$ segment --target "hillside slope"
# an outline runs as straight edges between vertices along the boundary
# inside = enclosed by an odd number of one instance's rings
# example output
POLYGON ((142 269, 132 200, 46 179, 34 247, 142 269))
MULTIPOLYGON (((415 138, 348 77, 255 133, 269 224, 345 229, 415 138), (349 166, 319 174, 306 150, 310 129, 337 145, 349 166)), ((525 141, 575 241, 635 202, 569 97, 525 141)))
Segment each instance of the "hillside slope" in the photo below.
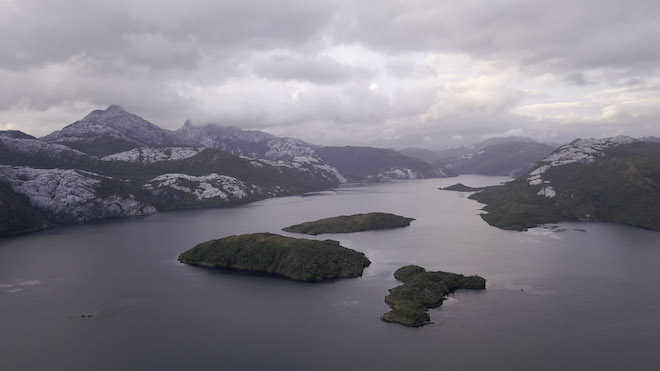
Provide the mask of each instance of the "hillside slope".
POLYGON ((315 151, 325 162, 338 169, 340 173, 350 181, 378 181, 392 179, 411 179, 447 176, 446 172, 441 169, 435 169, 429 164, 418 159, 406 156, 394 150, 370 147, 361 147, 346 146, 342 147, 320 147, 315 151))
POLYGON ((48 223, 46 218, 36 209, 31 205, 28 199, 12 190, 9 184, 0 181, 0 237, 9 236, 36 231, 47 227, 48 223))
POLYGON ((528 171, 534 166, 535 162, 542 159, 553 151, 553 147, 545 144, 533 142, 511 142, 507 143, 499 143, 486 146, 474 152, 462 155, 461 157, 436 161, 435 165, 445 167, 459 174, 474 174, 498 176, 509 176, 516 177, 528 171))
POLYGON ((482 218, 491 225, 505 229, 524 230, 541 224, 562 221, 599 221, 626 224, 660 231, 660 177, 660 144, 638 141, 628 137, 617 137, 604 139, 580 139, 559 148, 539 163, 535 169, 507 184, 487 188, 469 197, 487 205, 482 218))
POLYGON ((472 174, 516 177, 530 170, 536 162, 541 160, 554 150, 555 146, 537 142, 530 138, 520 137, 505 137, 503 138, 492 138, 468 147, 459 147, 438 151, 434 151, 417 148, 408 148, 398 151, 405 155, 420 159, 448 172, 459 174, 472 174))
POLYGON ((136 147, 151 146, 168 146, 174 143, 171 132, 161 128, 150 122, 115 105, 111 105, 106 110, 94 110, 82 119, 46 136, 40 139, 46 142, 65 145, 90 155, 103 156, 118 152, 129 150, 136 147))

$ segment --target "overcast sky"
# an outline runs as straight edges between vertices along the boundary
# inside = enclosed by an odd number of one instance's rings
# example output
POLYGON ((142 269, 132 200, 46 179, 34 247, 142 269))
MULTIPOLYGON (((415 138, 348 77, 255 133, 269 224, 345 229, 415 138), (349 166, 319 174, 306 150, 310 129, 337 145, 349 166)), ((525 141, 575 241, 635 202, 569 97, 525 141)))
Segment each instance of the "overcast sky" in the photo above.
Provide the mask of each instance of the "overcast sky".
POLYGON ((469 143, 493 136, 522 135, 559 142, 580 136, 660 135, 660 1, 556 0, 462 0, 250 1, 196 0, 178 1, 0 0, 0 129, 19 129, 35 135, 44 135, 84 116, 90 110, 117 104, 161 126, 172 129, 179 128, 187 117, 195 123, 212 123, 264 130, 321 144, 365 144, 399 147, 406 146, 439 147, 469 143))

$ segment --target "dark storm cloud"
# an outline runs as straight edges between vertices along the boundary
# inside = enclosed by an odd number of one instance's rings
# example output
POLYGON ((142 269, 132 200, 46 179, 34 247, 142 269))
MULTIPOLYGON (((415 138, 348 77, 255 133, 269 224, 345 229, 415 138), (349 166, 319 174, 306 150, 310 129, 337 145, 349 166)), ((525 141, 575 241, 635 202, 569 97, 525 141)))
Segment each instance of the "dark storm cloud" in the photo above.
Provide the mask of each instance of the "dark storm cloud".
POLYGON ((475 141, 485 136, 512 133, 537 136, 594 135, 619 131, 635 135, 657 134, 655 124, 660 118, 660 71, 660 1, 564 1, 482 0, 448 1, 359 1, 337 0, 297 1, 161 1, 3 0, 0 4, 0 127, 11 127, 44 134, 78 118, 86 110, 118 103, 167 127, 175 128, 185 119, 258 128, 315 141, 337 143, 348 142, 403 144, 432 139, 429 145, 452 144, 452 137, 475 141))
POLYGON ((333 1, 311 2, 285 1, 230 1, 192 0, 183 2, 118 0, 110 2, 100 1, 68 0, 37 1, 33 0, 10 0, 6 6, 2 23, 3 36, 0 40, 0 67, 20 69, 41 64, 64 61, 74 55, 82 54, 104 59, 116 58, 153 68, 183 67, 190 68, 204 53, 216 54, 228 51, 235 52, 244 49, 283 47, 298 47, 315 38, 322 27, 333 15, 333 1))
POLYGON ((372 2, 353 2, 351 6, 345 9, 342 26, 337 28, 337 32, 343 39, 360 42, 393 51, 414 50, 457 51, 489 57, 506 56, 523 64, 542 64, 546 66, 585 67, 648 65, 660 59, 660 49, 652 47, 660 42, 660 25, 658 18, 660 3, 654 0, 640 1, 600 0, 567 1, 547 0, 530 1, 526 0, 494 0, 486 2, 478 0, 451 1, 414 0, 402 2, 396 1, 382 2, 375 8, 372 2))

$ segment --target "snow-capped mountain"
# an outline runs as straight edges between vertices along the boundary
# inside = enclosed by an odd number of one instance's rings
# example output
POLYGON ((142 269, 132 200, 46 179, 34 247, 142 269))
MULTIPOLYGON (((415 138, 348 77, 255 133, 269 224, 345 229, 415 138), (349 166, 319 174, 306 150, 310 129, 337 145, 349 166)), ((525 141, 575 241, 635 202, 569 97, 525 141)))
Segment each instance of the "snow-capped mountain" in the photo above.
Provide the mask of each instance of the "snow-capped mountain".
POLYGON ((353 181, 382 181, 386 180, 423 178, 449 175, 442 168, 432 169, 415 159, 383 149, 374 148, 356 153, 356 147, 320 147, 297 139, 279 137, 263 132, 213 124, 193 125, 189 120, 178 130, 172 131, 163 129, 113 104, 106 109, 93 111, 84 118, 40 139, 47 143, 65 145, 91 156, 99 156, 103 161, 149 163, 178 160, 194 156, 205 148, 218 149, 247 159, 271 161, 268 165, 289 167, 304 172, 304 176, 315 175, 341 183, 349 179, 353 181), (359 163, 362 168, 356 173, 354 164, 345 165, 344 161, 329 162, 342 156, 350 161, 359 163), (376 156, 370 155, 379 152, 376 156))
POLYGON ((604 156, 607 149, 621 145, 634 143, 639 140, 628 136, 619 136, 615 137, 598 139, 592 138, 583 139, 579 138, 568 144, 561 146, 540 162, 551 166, 559 166, 577 162, 590 162, 599 157, 604 156))
POLYGON ((346 146, 344 147, 321 147, 316 149, 316 153, 321 159, 337 169, 347 180, 355 182, 374 182, 398 179, 415 179, 448 176, 446 172, 439 168, 434 168, 429 164, 421 160, 403 155, 394 150, 370 147, 360 147, 346 146))
POLYGON ((177 131, 165 130, 115 105, 103 110, 95 110, 83 118, 53 133, 38 139, 18 131, 0 131, 0 207, 0 236, 36 230, 48 224, 81 223, 106 218, 145 215, 161 210, 235 205, 270 197, 298 194, 335 187, 347 181, 344 171, 350 173, 351 180, 370 181, 419 178, 441 175, 424 163, 389 150, 370 148, 357 149, 350 147, 324 149, 293 138, 281 138, 267 133, 213 125, 194 126, 189 121, 177 131))
POLYGON ((156 212, 155 208, 137 199, 134 194, 117 192, 105 195, 99 192, 102 182, 109 178, 98 174, 72 169, 37 169, 26 167, 0 166, 0 181, 8 183, 14 191, 24 196, 30 201, 31 205, 41 210, 57 223, 82 223, 107 218, 146 215, 156 212))
POLYGON ((138 147, 159 147, 172 145, 173 140, 171 132, 163 129, 134 114, 128 112, 116 105, 111 105, 106 110, 94 110, 82 119, 71 124, 42 138, 44 142, 62 144, 92 155, 103 156, 132 149, 138 147))
POLYGON ((560 147, 538 163, 537 167, 529 172, 528 183, 532 186, 541 186, 537 194, 551 198, 556 196, 556 192, 549 180, 543 178, 543 174, 548 170, 552 168, 575 163, 590 163, 601 157, 605 156, 606 150, 621 145, 637 142, 639 140, 626 136, 618 136, 616 137, 597 139, 592 138, 584 139, 577 139, 570 143, 560 147))
POLYGON ((102 157, 101 160, 106 161, 123 161, 128 162, 151 163, 162 161, 171 161, 184 159, 192 157, 199 153, 202 149, 201 148, 187 147, 163 147, 159 148, 147 147, 139 147, 127 151, 113 154, 102 157))
POLYGON ((199 126, 193 125, 189 120, 181 128, 173 132, 177 142, 182 145, 199 147, 216 148, 239 156, 272 160, 290 160, 298 156, 315 157, 314 146, 303 141, 291 138, 281 138, 261 131, 245 130, 233 127, 210 124, 199 126))
POLYGON ((535 163, 542 159, 554 150, 555 146, 537 142, 530 138, 520 137, 506 137, 502 138, 492 138, 469 147, 461 147, 440 151, 433 151, 414 148, 402 149, 401 153, 421 159, 439 168, 445 169, 458 174, 473 174, 507 176, 516 177, 532 169, 535 163))
POLYGON ((562 221, 602 221, 628 224, 645 228, 660 230, 660 209, 656 208, 660 201, 660 143, 647 142, 628 137, 621 136, 601 139, 578 139, 559 148, 539 162, 534 169, 513 181, 500 186, 490 187, 469 197, 488 205, 484 209, 489 213, 481 215, 489 224, 507 229, 523 230, 541 224, 562 221))

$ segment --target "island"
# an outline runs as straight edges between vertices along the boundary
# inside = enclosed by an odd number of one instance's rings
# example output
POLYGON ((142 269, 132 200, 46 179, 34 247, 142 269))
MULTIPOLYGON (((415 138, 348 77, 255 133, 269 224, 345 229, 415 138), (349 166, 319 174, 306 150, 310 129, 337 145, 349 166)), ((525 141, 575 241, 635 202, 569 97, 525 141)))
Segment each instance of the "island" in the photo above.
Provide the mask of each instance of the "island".
POLYGON ((363 253, 340 246, 339 241, 329 240, 316 240, 292 238, 270 233, 255 233, 253 234, 235 235, 201 243, 179 255, 178 259, 181 263, 209 268, 215 268, 281 276, 291 279, 301 281, 315 282, 340 278, 350 278, 362 276, 363 269, 370 265, 370 261, 363 253))
POLYGON ((283 228, 284 231, 311 235, 315 235, 327 233, 349 233, 373 230, 379 230, 396 228, 408 226, 416 219, 388 213, 376 212, 359 214, 347 216, 340 216, 321 219, 315 221, 307 222, 283 228))
POLYGON ((480 191, 484 189, 483 187, 473 187, 467 186, 461 183, 458 183, 453 185, 439 188, 440 190, 444 190, 462 192, 473 192, 480 191))
POLYGON ((440 306, 448 294, 458 289, 467 289, 482 290, 486 288, 486 280, 479 276, 466 276, 459 274, 437 271, 427 271, 422 267, 414 265, 409 265, 398 269, 394 274, 395 278, 404 284, 389 290, 390 294, 385 297, 385 302, 393 309, 382 316, 382 320, 386 322, 398 323, 405 326, 414 327, 420 327, 430 323, 430 318, 427 309, 440 306))

